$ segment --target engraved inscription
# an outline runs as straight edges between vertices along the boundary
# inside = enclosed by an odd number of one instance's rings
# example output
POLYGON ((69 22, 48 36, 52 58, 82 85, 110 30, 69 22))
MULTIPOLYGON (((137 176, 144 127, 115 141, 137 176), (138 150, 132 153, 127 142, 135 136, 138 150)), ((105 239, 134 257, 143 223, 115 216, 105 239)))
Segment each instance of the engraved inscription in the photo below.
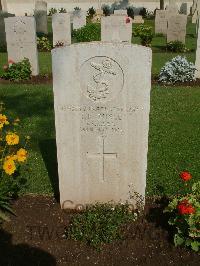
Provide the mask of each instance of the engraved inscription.
POLYGON ((70 105, 60 106, 59 110, 63 112, 68 112, 79 113, 81 121, 80 131, 85 134, 92 134, 99 135, 105 137, 109 133, 113 133, 123 135, 124 133, 122 125, 122 122, 125 116, 129 115, 133 115, 140 111, 144 111, 144 108, 130 105, 125 106, 127 107, 117 106, 98 106, 100 105, 94 106, 86 106, 84 105, 80 106, 70 105))
POLYGON ((119 94, 123 87, 124 81, 124 77, 123 70, 117 62, 110 58, 102 56, 91 58, 84 63, 81 67, 80 74, 80 84, 84 95, 91 100, 96 103, 109 101, 116 97, 119 94))
POLYGON ((17 42, 22 43, 25 41, 25 37, 27 32, 26 31, 26 25, 24 21, 20 20, 16 22, 14 26, 14 33, 16 34, 16 38, 15 36, 17 42))

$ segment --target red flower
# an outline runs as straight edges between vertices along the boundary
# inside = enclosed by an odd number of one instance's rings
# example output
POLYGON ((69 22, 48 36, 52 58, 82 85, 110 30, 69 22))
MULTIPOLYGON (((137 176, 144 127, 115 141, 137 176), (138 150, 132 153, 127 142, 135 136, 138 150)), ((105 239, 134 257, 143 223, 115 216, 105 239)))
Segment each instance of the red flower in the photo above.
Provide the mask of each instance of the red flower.
POLYGON ((14 64, 14 61, 10 59, 8 60, 8 64, 14 64))
POLYGON ((192 175, 188 172, 182 172, 180 173, 180 177, 183 181, 187 181, 191 179, 192 177, 192 175))
POLYGON ((126 18, 126 23, 130 23, 131 21, 129 17, 126 18))
POLYGON ((193 214, 195 212, 195 208, 190 204, 189 204, 188 200, 184 200, 180 202, 177 207, 179 214, 183 215, 188 214, 193 214))

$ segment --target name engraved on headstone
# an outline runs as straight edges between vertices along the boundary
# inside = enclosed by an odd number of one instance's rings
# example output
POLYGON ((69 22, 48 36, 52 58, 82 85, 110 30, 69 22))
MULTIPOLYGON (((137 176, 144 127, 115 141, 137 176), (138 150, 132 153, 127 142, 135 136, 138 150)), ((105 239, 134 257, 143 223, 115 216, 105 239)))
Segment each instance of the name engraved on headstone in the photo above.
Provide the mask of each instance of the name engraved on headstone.
POLYGON ((97 105, 95 106, 76 106, 70 105, 68 106, 61 106, 58 111, 79 113, 81 117, 81 123, 80 130, 82 134, 84 134, 91 133, 95 135, 98 134, 105 137, 108 133, 124 134, 122 124, 124 116, 128 115, 132 115, 138 111, 144 109, 142 108, 132 106, 128 106, 125 108, 118 106, 109 106, 111 107, 97 105))

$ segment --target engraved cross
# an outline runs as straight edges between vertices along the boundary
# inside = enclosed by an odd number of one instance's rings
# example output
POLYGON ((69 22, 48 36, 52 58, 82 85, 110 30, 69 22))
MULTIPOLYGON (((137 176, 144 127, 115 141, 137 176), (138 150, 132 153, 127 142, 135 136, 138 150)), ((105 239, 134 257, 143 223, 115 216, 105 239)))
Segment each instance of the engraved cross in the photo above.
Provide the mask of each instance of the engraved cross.
POLYGON ((110 168, 107 166, 106 168, 106 163, 111 160, 113 160, 112 161, 117 159, 117 153, 107 152, 105 152, 105 145, 104 140, 103 138, 99 138, 101 139, 100 147, 100 151, 97 153, 88 153, 87 151, 87 158, 92 159, 97 159, 98 161, 98 169, 99 177, 101 181, 105 181, 108 176, 107 175, 107 174, 111 174, 108 168, 110 168))

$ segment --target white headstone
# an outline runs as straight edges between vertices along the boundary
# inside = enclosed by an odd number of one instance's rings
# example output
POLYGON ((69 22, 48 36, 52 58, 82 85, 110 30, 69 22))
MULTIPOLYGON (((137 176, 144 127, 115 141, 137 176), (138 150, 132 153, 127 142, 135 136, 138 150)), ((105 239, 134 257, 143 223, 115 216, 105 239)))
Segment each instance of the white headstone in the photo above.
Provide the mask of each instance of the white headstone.
POLYGON ((48 34, 48 30, 47 15, 47 3, 43 1, 37 1, 35 5, 34 15, 36 22, 36 31, 37 33, 41 33, 48 34))
POLYGON ((155 33, 160 33, 166 35, 167 33, 167 27, 168 15, 168 11, 164 10, 158 10, 156 11, 155 22, 155 33))
POLYGON ((6 47, 6 40, 5 25, 4 18, 13 17, 16 15, 12 14, 6 12, 0 11, 0 47, 6 47))
POLYGON ((188 3, 182 3, 180 7, 180 13, 183 14, 188 15, 189 13, 188 3))
POLYGON ((114 15, 123 15, 127 16, 127 10, 114 10, 114 15))
POLYGON ((143 24, 144 22, 143 17, 139 15, 135 15, 133 21, 134 24, 143 24))
POLYGON ((132 19, 128 17, 121 15, 114 15, 110 16, 102 17, 101 22, 101 41, 106 42, 131 42, 132 38, 132 19))
POLYGON ((196 57, 195 65, 196 69, 195 76, 196 78, 200 79, 200 27, 198 27, 198 33, 197 42, 196 57))
POLYGON ((73 12, 73 29, 78 29, 84 27, 86 24, 86 14, 85 12, 80 10, 77 10, 73 12))
POLYGON ((98 202, 106 202, 110 201, 135 204, 134 193, 138 193, 142 198, 143 204, 145 195, 147 162, 148 138, 151 80, 151 63, 152 53, 150 48, 124 43, 108 43, 93 42, 69 45, 63 48, 52 49, 54 102, 55 114, 58 167, 59 177, 60 198, 61 208, 74 208, 78 206, 98 202))
POLYGON ((13 17, 9 18, 5 18, 5 24, 6 36, 8 56, 8 59, 12 59, 14 62, 18 62, 24 59, 24 58, 28 58, 31 64, 32 70, 32 75, 38 75, 39 73, 38 56, 37 48, 36 33, 36 26, 34 17, 13 17))
POLYGON ((185 43, 186 30, 187 20, 187 15, 179 14, 177 15, 171 15, 168 20, 167 38, 167 43, 170 42, 175 41, 179 41, 183 43, 185 43))
POLYGON ((173 13, 174 14, 178 14, 179 12, 179 8, 177 4, 176 5, 176 1, 172 0, 169 1, 169 6, 168 4, 167 9, 171 15, 173 13))
POLYGON ((71 44, 71 27, 70 18, 70 14, 66 13, 57 13, 52 16, 52 20, 53 38, 53 43, 54 47, 59 41, 59 43, 63 43, 65 45, 71 44))
POLYGON ((47 9, 47 2, 43 1, 36 1, 35 4, 35 9, 39 10, 43 10, 46 11, 47 9))

